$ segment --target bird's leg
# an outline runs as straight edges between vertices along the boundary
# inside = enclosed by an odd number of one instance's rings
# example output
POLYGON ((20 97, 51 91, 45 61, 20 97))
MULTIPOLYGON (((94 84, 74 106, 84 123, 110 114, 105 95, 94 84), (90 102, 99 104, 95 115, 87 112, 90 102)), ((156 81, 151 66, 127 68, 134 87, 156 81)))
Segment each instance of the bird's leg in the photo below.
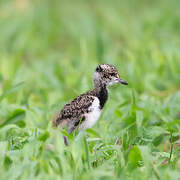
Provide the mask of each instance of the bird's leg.
POLYGON ((68 137, 64 135, 63 134, 64 142, 64 143, 67 147, 69 145, 68 141, 68 137))
MULTIPOLYGON (((68 137, 64 135, 63 136, 65 145, 68 146, 69 145, 68 141, 68 137)), ((74 126, 73 126, 69 128, 67 133, 69 134, 74 130, 74 126)))

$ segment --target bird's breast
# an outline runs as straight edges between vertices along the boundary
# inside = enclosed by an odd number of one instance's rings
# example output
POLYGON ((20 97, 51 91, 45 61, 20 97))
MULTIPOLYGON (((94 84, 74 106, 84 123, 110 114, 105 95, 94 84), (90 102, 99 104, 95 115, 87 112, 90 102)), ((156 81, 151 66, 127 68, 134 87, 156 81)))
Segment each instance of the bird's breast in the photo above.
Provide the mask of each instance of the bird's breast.
POLYGON ((85 119, 82 123, 80 127, 81 131, 83 129, 90 128, 96 123, 100 116, 101 112, 100 106, 100 102, 98 98, 96 96, 92 104, 89 108, 89 112, 84 115, 85 119))

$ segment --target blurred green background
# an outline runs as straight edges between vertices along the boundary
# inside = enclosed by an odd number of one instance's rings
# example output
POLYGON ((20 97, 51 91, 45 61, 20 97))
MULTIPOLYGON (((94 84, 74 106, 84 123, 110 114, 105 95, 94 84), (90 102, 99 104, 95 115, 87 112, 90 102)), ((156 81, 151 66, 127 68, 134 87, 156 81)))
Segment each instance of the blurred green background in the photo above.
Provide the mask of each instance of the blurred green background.
POLYGON ((180 80, 180 0, 174 0, 79 0, 0 0, 0 169, 1 179, 90 179, 169 179, 180 179, 180 80), (62 132, 58 129, 54 129, 50 126, 52 120, 65 103, 71 100, 76 96, 92 88, 92 76, 96 66, 101 63, 107 63, 115 65, 124 79, 128 81, 129 87, 115 86, 109 88, 110 96, 99 121, 96 126, 76 136, 70 136, 71 147, 65 147, 62 138, 62 132))

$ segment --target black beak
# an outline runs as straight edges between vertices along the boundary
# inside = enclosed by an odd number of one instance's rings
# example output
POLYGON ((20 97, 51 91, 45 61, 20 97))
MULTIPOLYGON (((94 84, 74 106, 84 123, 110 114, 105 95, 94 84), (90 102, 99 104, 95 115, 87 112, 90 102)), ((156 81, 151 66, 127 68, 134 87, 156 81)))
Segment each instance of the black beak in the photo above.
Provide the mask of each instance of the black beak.
POLYGON ((120 78, 119 79, 119 83, 123 84, 124 85, 128 85, 128 83, 124 80, 120 78))

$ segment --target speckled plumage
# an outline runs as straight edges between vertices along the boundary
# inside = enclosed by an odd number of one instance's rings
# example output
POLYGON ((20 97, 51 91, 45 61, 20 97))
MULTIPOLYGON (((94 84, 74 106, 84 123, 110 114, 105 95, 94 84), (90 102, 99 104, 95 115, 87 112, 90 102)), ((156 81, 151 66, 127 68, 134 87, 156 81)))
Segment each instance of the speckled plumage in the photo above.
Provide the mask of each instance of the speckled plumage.
MULTIPOLYGON (((107 87, 113 84, 120 83, 127 85, 127 82, 121 79, 118 73, 118 70, 112 65, 106 64, 102 64, 97 67, 93 77, 94 85, 94 89, 83 94, 82 94, 69 103, 67 103, 61 111, 57 118, 53 123, 55 127, 59 125, 62 127, 68 126, 68 133, 70 133, 75 129, 80 126, 80 129, 85 129, 93 126, 98 119, 105 104, 108 98, 108 94, 107 87)), ((64 137, 65 144, 67 145, 68 143, 67 139, 68 138, 64 137)))
POLYGON ((86 119, 84 119, 84 114, 91 112, 91 109, 89 108, 92 104, 95 98, 98 98, 100 102, 99 107, 101 109, 103 108, 108 98, 108 93, 106 87, 100 87, 100 88, 89 91, 79 96, 69 103, 67 103, 61 111, 58 117, 54 123, 54 126, 56 126, 60 124, 63 128, 64 127, 70 123, 74 125, 75 126, 77 126, 80 120, 82 121, 86 119))

